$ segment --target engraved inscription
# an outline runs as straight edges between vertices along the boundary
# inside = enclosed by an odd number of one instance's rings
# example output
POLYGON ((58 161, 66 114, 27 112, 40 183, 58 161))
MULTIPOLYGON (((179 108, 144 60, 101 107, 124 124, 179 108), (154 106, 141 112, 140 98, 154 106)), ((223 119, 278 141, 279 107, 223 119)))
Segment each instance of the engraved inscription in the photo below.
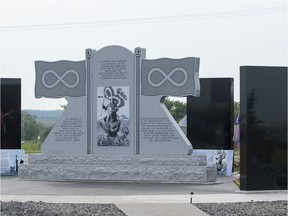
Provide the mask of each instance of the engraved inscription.
POLYGON ((55 141, 60 141, 75 142, 80 141, 81 137, 84 133, 82 130, 83 120, 80 118, 66 118, 62 123, 60 127, 61 129, 55 132, 54 131, 55 141))
POLYGON ((99 79, 102 80, 112 79, 113 80, 122 79, 126 79, 128 78, 127 61, 128 60, 104 60, 100 61, 100 66, 99 79))
POLYGON ((151 142, 172 142, 172 140, 176 140, 179 138, 176 134, 176 132, 168 118, 141 118, 140 125, 140 127, 142 139, 151 142))

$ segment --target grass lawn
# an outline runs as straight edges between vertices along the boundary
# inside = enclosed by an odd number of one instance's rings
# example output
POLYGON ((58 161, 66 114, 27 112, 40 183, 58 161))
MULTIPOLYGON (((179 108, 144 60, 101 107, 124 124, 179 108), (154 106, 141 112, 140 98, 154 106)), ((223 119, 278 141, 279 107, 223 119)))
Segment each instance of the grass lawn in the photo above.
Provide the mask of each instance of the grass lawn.
POLYGON ((26 142, 21 144, 21 150, 22 148, 25 152, 25 154, 40 153, 42 153, 40 146, 40 145, 35 142, 26 142))
MULTIPOLYGON (((240 173, 240 151, 237 147, 237 149, 235 149, 234 154, 234 172, 238 173, 239 175, 240 173)), ((233 180, 233 181, 238 187, 240 190, 240 179, 238 178, 236 179, 233 180)))

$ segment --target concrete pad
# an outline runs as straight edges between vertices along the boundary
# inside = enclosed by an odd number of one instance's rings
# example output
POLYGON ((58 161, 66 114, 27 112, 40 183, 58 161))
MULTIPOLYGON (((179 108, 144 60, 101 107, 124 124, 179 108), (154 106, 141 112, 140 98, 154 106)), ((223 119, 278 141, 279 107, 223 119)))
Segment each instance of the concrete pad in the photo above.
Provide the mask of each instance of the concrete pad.
POLYGON ((28 195, 30 196, 24 195, 1 195, 0 199, 5 202, 12 201, 26 202, 31 201, 40 202, 55 203, 94 203, 94 196, 61 196, 37 195, 28 195))
POLYGON ((155 204, 160 203, 189 203, 190 199, 190 195, 127 195, 125 196, 95 196, 95 203, 107 203, 111 202, 115 204, 119 204, 124 203, 131 204, 136 203, 134 204, 143 203, 155 204))
POLYGON ((56 203, 113 203, 128 215, 138 216, 145 215, 166 215, 185 215, 208 215, 190 204, 190 192, 194 192, 192 199, 192 203, 218 203, 237 202, 266 201, 287 200, 287 191, 263 191, 239 192, 239 190, 232 181, 234 177, 217 177, 223 182, 222 184, 204 185, 182 184, 156 184, 140 183, 94 182, 74 182, 26 181, 20 180, 16 177, 0 177, 1 191, 0 201, 20 201, 24 202, 29 201, 56 203))
POLYGON ((196 195, 194 193, 192 201, 194 203, 220 203, 239 202, 250 202, 251 200, 256 201, 270 201, 283 200, 287 200, 287 193, 278 193, 258 194, 238 194, 233 193, 229 194, 202 194, 196 195))
POLYGON ((1 176, 0 180, 1 186, 1 195, 38 195, 83 196, 90 196, 99 195, 103 196, 140 195, 190 195, 190 192, 194 192, 194 194, 204 194, 227 193, 233 193, 238 187, 232 182, 233 178, 231 177, 218 177, 222 184, 197 185, 193 184, 184 184, 162 183, 153 183, 117 182, 98 182, 76 181, 29 181, 21 180, 17 177, 5 177, 1 176))
POLYGON ((115 205, 128 215, 139 216, 159 216, 163 215, 168 216, 173 216, 177 215, 186 216, 208 216, 208 214, 207 214, 193 205, 191 204, 178 204, 180 203, 174 204, 168 203, 146 204, 141 203, 137 204, 117 204, 115 205))
MULTIPOLYGON (((38 201, 56 203, 97 203, 132 204, 159 204, 163 203, 180 204, 189 204, 190 200, 190 195, 126 195, 104 196, 70 196, 48 195, 1 195, 0 200, 3 201, 34 201, 38 201)), ((287 193, 277 193, 273 194, 268 194, 194 194, 192 198, 192 203, 219 203, 240 202, 261 201, 287 200, 287 193)))

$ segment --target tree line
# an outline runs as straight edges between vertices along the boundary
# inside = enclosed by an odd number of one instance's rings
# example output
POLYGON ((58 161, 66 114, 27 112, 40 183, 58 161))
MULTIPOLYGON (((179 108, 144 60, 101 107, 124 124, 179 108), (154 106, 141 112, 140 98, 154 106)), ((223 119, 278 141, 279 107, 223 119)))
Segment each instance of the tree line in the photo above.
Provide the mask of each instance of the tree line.
POLYGON ((36 115, 32 115, 25 111, 21 111, 21 140, 26 141, 36 141, 41 143, 44 141, 51 130, 53 126, 48 126, 41 123, 37 121, 37 117, 36 115))
MULTIPOLYGON (((165 98, 164 103, 171 114, 174 118, 177 123, 179 123, 182 118, 184 118, 187 112, 186 110, 187 108, 186 103, 185 103, 178 101, 173 101, 168 98, 165 98)), ((240 102, 238 102, 234 101, 233 121, 235 122, 237 116, 240 111, 240 102)))

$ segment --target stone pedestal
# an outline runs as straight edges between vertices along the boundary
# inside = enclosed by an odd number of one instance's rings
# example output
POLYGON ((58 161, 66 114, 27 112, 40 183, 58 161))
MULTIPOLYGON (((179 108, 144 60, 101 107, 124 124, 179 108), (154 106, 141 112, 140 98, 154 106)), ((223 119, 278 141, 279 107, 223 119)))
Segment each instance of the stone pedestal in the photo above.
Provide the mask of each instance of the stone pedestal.
POLYGON ((19 170, 19 178, 27 180, 40 180, 63 181, 71 180, 96 181, 120 181, 145 182, 178 183, 200 183, 216 182, 216 166, 207 166, 207 160, 205 155, 186 155, 182 156, 178 155, 156 155, 136 155, 118 156, 74 155, 46 155, 36 154, 34 155, 29 155, 29 163, 20 165, 19 170))

